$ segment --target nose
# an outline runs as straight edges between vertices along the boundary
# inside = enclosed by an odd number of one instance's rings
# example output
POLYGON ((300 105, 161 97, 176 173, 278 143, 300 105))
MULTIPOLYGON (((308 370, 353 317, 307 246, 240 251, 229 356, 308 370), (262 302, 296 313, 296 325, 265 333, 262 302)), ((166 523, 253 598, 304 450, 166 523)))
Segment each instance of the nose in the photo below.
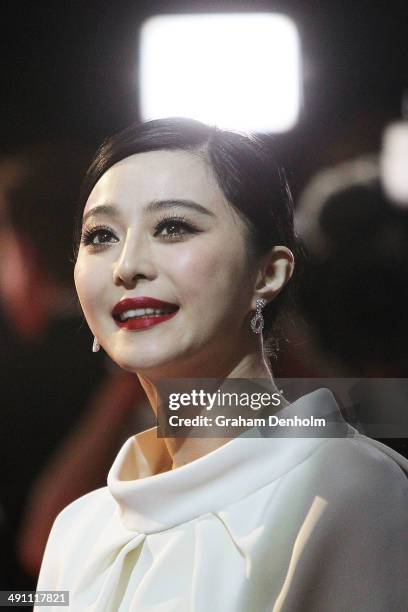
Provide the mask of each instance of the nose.
POLYGON ((143 279, 152 280, 156 275, 156 271, 148 239, 139 235, 128 233, 125 242, 118 258, 114 263, 113 268, 113 278, 114 284, 118 286, 122 285, 129 289, 134 287, 138 280, 143 279))

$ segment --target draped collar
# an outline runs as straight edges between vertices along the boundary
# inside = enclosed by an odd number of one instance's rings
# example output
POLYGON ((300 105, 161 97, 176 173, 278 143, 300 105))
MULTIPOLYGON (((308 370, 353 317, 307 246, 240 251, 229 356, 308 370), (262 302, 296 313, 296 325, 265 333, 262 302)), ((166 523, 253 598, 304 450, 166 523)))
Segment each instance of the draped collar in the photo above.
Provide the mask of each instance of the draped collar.
MULTIPOLYGON (((126 529, 147 534, 165 530, 207 513, 219 510, 247 496, 280 477, 309 456, 317 446, 326 439, 326 434, 318 433, 316 437, 299 437, 293 429, 289 437, 277 437, 277 431, 253 429, 233 439, 209 453, 185 465, 171 470, 171 459, 163 439, 157 437, 157 428, 154 427, 130 438, 124 443, 108 474, 108 489, 119 507, 121 519, 126 529)), ((354 435, 355 430, 344 421, 339 408, 329 389, 321 388, 300 398, 280 411, 278 417, 326 417, 331 422, 329 437, 342 437, 354 435)))

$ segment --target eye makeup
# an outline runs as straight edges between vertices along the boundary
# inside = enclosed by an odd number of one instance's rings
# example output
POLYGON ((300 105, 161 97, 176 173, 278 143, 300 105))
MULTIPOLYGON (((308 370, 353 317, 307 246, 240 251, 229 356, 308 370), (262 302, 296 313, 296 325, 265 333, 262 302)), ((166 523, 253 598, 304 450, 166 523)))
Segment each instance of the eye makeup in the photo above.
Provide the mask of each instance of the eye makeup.
MULTIPOLYGON (((182 216, 170 215, 165 215, 155 223, 153 236, 162 238, 169 241, 174 240, 178 240, 184 236, 197 234, 201 232, 198 228, 182 216), (163 233, 164 229, 168 233, 163 233)), ((81 244, 98 248, 111 243, 110 237, 115 237, 115 242, 119 241, 118 240, 110 227, 105 225, 96 225, 83 230, 81 238, 81 244), (98 237, 104 236, 109 238, 101 241, 99 237, 99 243, 93 240, 98 237)))

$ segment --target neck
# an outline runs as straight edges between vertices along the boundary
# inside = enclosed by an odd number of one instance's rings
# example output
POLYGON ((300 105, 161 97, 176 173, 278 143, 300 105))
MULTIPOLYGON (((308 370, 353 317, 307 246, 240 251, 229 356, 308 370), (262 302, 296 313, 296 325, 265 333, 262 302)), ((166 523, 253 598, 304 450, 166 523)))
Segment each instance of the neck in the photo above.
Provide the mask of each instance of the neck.
MULTIPOLYGON (((212 360, 218 362, 218 368, 211 367, 205 370, 205 375, 200 367, 201 376, 191 376, 191 371, 187 374, 183 371, 177 378, 211 378, 224 380, 230 378, 266 379, 272 392, 277 391, 270 368, 263 356, 262 346, 255 349, 245 354, 237 361, 232 360, 230 369, 228 370, 225 362, 220 364, 219 360, 212 360)), ((181 438, 165 438, 164 441, 172 461, 172 469, 182 466, 205 455, 228 442, 231 438, 208 438, 185 437, 181 438)), ((164 400, 160 391, 160 380, 137 373, 138 377, 157 418, 158 407, 164 400)))

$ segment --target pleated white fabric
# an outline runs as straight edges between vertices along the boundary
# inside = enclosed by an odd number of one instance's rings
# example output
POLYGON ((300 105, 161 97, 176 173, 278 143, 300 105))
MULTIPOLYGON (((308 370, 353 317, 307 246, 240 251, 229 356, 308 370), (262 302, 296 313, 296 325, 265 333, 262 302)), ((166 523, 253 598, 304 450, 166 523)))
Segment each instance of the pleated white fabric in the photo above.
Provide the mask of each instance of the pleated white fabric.
POLYGON ((71 611, 80 612, 346 612, 406 612, 408 608, 408 461, 391 449, 360 434, 344 422, 332 393, 322 388, 290 404, 286 413, 301 416, 334 416, 343 438, 255 437, 241 436, 201 458, 172 471, 165 445, 152 429, 130 438, 121 449, 109 473, 108 486, 88 494, 71 503, 56 519, 46 548, 37 590, 69 590, 71 611))

